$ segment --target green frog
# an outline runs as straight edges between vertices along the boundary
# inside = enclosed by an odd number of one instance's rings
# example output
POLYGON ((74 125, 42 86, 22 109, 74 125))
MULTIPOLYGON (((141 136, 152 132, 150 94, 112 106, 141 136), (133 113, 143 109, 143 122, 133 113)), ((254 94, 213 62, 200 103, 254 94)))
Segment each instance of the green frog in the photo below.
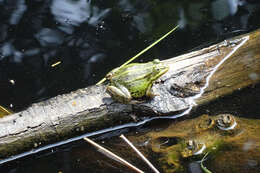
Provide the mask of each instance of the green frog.
POLYGON ((133 98, 139 98, 145 96, 150 97, 150 98, 155 96, 151 89, 153 82, 156 80, 168 71, 169 67, 166 65, 160 62, 161 61, 157 59, 153 60, 153 61, 145 63, 132 63, 125 66, 121 68, 116 68, 106 75, 106 80, 107 78, 110 82, 111 83, 107 86, 107 90, 112 97, 116 100, 123 103, 129 103, 132 99, 133 98))

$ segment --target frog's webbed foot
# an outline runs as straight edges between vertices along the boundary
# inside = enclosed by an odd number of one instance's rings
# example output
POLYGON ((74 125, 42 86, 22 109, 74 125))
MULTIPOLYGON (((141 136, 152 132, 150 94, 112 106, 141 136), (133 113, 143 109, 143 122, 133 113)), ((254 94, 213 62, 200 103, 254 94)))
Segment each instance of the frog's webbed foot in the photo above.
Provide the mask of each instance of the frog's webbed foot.
POLYGON ((145 103, 147 101, 143 99, 144 100, 132 100, 128 103, 131 104, 138 104, 145 103))
POLYGON ((159 96, 159 94, 152 92, 148 92, 150 93, 146 93, 146 96, 150 98, 154 98, 155 96, 159 96))

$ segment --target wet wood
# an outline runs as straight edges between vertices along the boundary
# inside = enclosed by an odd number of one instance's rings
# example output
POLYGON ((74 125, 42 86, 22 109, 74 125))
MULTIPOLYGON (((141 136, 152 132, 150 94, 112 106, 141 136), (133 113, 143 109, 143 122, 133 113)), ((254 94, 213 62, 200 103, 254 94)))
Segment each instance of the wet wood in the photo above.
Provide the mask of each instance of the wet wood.
POLYGON ((41 146, 85 133, 112 127, 131 122, 138 122, 145 117, 170 115, 174 113, 190 109, 193 106, 203 104, 230 93, 238 89, 257 83, 260 78, 260 30, 224 41, 216 45, 163 61, 169 65, 170 70, 155 83, 152 88, 157 95, 152 99, 144 100, 130 104, 121 104, 114 101, 105 91, 105 86, 92 86, 69 93, 61 95, 39 103, 34 104, 26 110, 10 115, 0 119, 0 158, 2 158, 41 146))
POLYGON ((197 104, 201 104, 216 99, 221 96, 229 94, 237 90, 239 90, 245 87, 251 86, 259 82, 260 78, 260 30, 257 30, 249 35, 249 40, 240 48, 218 68, 209 81, 209 85, 205 90, 205 94, 197 100, 197 104))

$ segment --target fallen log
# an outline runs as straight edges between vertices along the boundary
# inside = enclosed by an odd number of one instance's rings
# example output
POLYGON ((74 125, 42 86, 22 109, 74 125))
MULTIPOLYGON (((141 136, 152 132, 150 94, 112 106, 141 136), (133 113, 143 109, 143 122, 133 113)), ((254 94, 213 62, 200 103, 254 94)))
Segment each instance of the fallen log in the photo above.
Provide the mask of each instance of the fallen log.
POLYGON ((139 122, 148 117, 155 117, 175 114, 182 111, 189 110, 195 105, 199 105, 213 100, 220 96, 226 95, 236 90, 259 82, 260 78, 260 30, 230 39, 209 47, 163 61, 170 66, 169 71, 153 84, 152 90, 158 94, 153 99, 145 100, 140 103, 134 104, 122 104, 115 101, 105 92, 105 85, 97 86, 92 86, 66 94, 60 95, 42 102, 33 104, 25 110, 2 118, 0 118, 0 158, 5 158, 12 155, 40 147, 48 144, 67 139, 71 137, 132 122, 139 122))

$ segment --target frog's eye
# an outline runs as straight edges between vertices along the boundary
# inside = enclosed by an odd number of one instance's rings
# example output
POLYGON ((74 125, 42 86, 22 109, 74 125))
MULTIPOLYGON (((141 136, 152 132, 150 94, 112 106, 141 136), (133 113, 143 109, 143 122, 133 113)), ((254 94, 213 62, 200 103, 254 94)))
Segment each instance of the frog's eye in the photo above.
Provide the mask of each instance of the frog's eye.
POLYGON ((160 62, 160 60, 158 59, 154 59, 153 62, 157 64, 161 63, 160 62))
POLYGON ((159 67, 155 67, 156 72, 160 72, 162 69, 162 68, 158 66, 159 67))

